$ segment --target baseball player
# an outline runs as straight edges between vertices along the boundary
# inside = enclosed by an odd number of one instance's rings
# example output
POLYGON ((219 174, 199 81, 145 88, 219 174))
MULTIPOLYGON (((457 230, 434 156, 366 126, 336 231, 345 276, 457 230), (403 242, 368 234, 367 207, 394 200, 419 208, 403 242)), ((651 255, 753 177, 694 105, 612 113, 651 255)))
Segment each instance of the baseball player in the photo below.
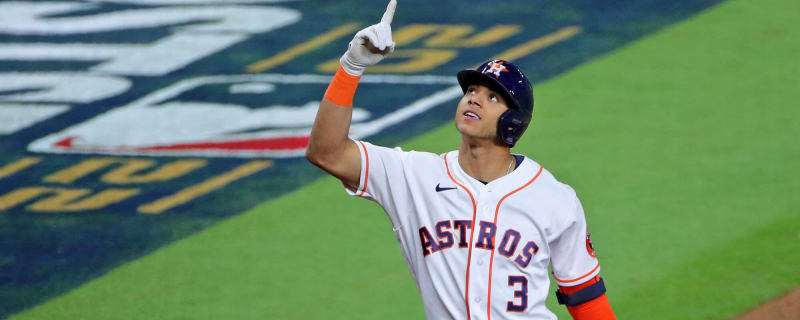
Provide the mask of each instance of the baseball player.
POLYGON ((340 60, 340 67, 324 95, 311 132, 307 156, 311 162, 342 181, 349 194, 373 200, 382 206, 390 219, 406 261, 419 289, 428 319, 556 319, 555 315, 544 306, 549 286, 548 265, 560 289, 556 293, 560 303, 565 304, 574 319, 615 319, 599 275, 600 267, 591 244, 582 207, 573 189, 555 179, 552 174, 530 158, 509 152, 530 123, 533 109, 532 87, 523 73, 512 63, 500 60, 486 62, 474 70, 458 72, 457 79, 464 92, 455 110, 455 124, 462 137, 458 149, 441 155, 381 147, 348 138, 354 95, 360 78, 366 67, 376 64, 395 49, 390 26, 396 7, 396 0, 391 0, 380 22, 358 32, 340 60))

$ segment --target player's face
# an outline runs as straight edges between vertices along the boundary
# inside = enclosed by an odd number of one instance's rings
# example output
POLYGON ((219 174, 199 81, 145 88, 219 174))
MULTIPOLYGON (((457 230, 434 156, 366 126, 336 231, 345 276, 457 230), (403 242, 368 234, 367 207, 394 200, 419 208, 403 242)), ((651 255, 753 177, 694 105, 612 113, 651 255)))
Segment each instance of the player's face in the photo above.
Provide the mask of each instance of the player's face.
POLYGON ((484 85, 476 84, 468 87, 463 97, 459 102, 455 117, 456 128, 464 135, 475 138, 482 139, 493 139, 496 137, 497 123, 500 115, 508 109, 506 103, 500 94, 484 85))

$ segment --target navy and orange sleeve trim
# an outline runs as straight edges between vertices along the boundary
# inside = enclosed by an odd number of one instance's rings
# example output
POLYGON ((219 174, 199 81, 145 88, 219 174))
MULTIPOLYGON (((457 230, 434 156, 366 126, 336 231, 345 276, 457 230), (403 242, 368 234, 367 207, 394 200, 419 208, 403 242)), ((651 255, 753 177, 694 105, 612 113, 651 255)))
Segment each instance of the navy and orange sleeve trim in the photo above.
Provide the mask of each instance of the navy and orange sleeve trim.
POLYGON ((597 264, 592 270, 585 274, 576 278, 572 279, 561 279, 555 276, 555 273, 553 273, 554 278, 558 283, 560 285, 570 285, 574 283, 580 283, 581 280, 584 280, 599 273, 600 263, 599 265, 599 261, 597 264))
POLYGON ((368 151, 365 145, 362 141, 356 141, 357 145, 363 150, 364 159, 363 163, 365 167, 361 176, 362 182, 360 183, 360 187, 356 192, 356 196, 363 197, 366 192, 367 187, 369 178, 369 156, 368 151))

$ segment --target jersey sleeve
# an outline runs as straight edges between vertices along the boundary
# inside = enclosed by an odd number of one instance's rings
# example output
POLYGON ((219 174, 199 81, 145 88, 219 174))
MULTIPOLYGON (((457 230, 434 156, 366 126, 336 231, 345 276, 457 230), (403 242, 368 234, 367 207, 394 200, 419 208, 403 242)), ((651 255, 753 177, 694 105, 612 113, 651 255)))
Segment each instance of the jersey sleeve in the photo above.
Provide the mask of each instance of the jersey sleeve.
POLYGON ((560 286, 575 286, 583 283, 591 279, 599 273, 600 269, 599 262, 596 257, 589 235, 583 208, 573 189, 565 185, 568 191, 568 199, 559 215, 563 228, 560 234, 551 244, 552 255, 551 259, 554 278, 560 286))
POLYGON ((348 194, 372 200, 381 205, 390 217, 393 223, 397 222, 397 215, 403 203, 407 203, 409 199, 405 199, 410 193, 406 190, 407 182, 406 171, 409 153, 398 147, 394 148, 389 148, 378 146, 362 141, 355 141, 361 154, 361 171, 358 189, 353 190, 345 187, 348 194))

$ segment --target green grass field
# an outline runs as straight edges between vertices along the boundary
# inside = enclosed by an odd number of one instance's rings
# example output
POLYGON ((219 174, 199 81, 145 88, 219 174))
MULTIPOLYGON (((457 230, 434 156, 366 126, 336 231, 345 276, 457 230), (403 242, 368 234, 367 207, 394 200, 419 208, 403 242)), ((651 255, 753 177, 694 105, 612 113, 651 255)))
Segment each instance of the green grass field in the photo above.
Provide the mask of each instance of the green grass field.
MULTIPOLYGON (((535 87, 537 105, 533 125, 514 152, 529 155, 577 190, 583 202, 612 305, 620 319, 729 319, 800 285, 800 199, 800 146, 800 109, 795 108, 800 97, 799 22, 800 2, 792 0, 730 1, 535 87)), ((337 180, 328 177, 298 191, 258 207, 115 270, 67 294, 13 317, 19 319, 416 319, 424 317, 421 302, 385 215, 374 203, 346 196, 337 180)), ((403 145, 404 149, 444 152, 456 147, 459 137, 451 123, 403 145)), ((561 318, 569 315, 551 299, 548 304, 561 318)))

